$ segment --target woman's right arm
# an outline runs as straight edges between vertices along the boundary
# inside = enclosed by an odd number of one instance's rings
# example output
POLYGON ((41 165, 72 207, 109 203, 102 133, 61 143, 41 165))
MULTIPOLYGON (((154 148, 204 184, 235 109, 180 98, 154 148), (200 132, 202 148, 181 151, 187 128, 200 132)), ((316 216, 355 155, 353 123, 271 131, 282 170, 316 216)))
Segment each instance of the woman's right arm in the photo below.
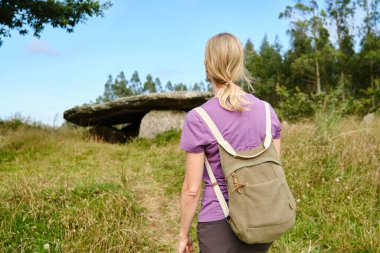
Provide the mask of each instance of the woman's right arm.
POLYGON ((180 206, 181 212, 181 219, 178 252, 182 253, 185 252, 192 252, 193 248, 192 241, 189 236, 189 232, 192 221, 196 212, 201 193, 203 170, 205 158, 204 152, 198 153, 194 153, 186 152, 185 173, 185 177, 182 189, 181 196, 181 202, 180 206))

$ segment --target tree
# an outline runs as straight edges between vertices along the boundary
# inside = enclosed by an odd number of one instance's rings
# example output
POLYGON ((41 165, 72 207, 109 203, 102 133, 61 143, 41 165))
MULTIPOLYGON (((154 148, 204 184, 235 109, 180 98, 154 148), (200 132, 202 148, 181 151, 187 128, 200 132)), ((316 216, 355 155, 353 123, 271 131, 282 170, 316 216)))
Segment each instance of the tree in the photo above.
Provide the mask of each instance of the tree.
POLYGON ((380 0, 375 0, 371 1, 365 0, 359 0, 358 3, 363 9, 365 13, 365 17, 361 30, 364 35, 360 43, 361 47, 359 54, 359 58, 360 64, 365 69, 358 71, 357 75, 362 77, 361 83, 369 85, 373 90, 375 87, 375 80, 380 78, 380 32, 378 26, 380 19, 380 14, 379 10, 380 0), (362 76, 366 75, 367 77, 362 76))
POLYGON ((327 6, 328 4, 327 12, 329 16, 335 24, 335 28, 337 37, 338 47, 339 47, 338 60, 340 67, 340 75, 339 84, 344 87, 345 83, 345 79, 346 73, 350 73, 350 65, 352 65, 352 60, 355 53, 353 47, 354 47, 352 31, 351 33, 350 30, 349 25, 352 20, 354 16, 355 10, 355 6, 353 1, 349 0, 326 0, 327 6))
POLYGON ((175 84, 173 87, 173 90, 176 91, 186 91, 188 90, 187 85, 182 83, 177 83, 179 84, 175 84))
POLYGON ((115 99, 114 94, 113 90, 112 92, 112 88, 113 80, 112 75, 109 75, 108 78, 107 82, 105 84, 105 89, 103 95, 104 96, 98 96, 96 99, 95 103, 99 104, 99 103, 111 101, 111 100, 115 99))
POLYGON ((134 71, 131 78, 129 82, 130 82, 130 88, 132 91, 132 95, 134 95, 141 94, 143 90, 142 84, 140 80, 139 75, 137 71, 134 71))
POLYGON ((166 90, 169 91, 173 91, 174 89, 172 84, 171 81, 168 81, 166 85, 166 90))
POLYGON ((143 86, 143 92, 146 93, 153 93, 157 92, 156 87, 156 85, 154 81, 153 82, 153 78, 150 73, 146 77, 146 81, 143 86))
POLYGON ((251 56, 255 53, 254 48, 254 46, 251 40, 249 39, 248 39, 245 45, 244 52, 244 53, 246 57, 247 58, 251 56))
POLYGON ((202 81, 200 82, 198 83, 200 84, 198 84, 200 88, 200 91, 207 91, 207 87, 205 83, 202 81))
POLYGON ((270 101, 270 103, 275 105, 277 100, 276 97, 276 86, 280 85, 281 79, 282 63, 281 46, 279 43, 277 36, 274 45, 270 44, 266 35, 265 36, 261 43, 259 51, 257 54, 256 59, 253 63, 252 67, 259 80, 255 88, 256 92, 259 97, 265 98, 270 101))
MULTIPOLYGON (((204 91, 213 92, 213 86, 211 82, 208 82, 206 79, 206 84, 203 86, 205 87, 204 91)), ((203 82, 200 83, 203 84, 203 82)))
POLYGON ((254 48, 254 46, 251 40, 249 39, 248 39, 245 45, 244 50, 244 55, 245 65, 246 69, 250 72, 252 76, 257 76, 257 74, 255 71, 254 65, 257 59, 257 54, 254 48))
MULTIPOLYGON (((362 36, 360 43, 360 50, 357 57, 356 68, 353 69, 353 77, 357 94, 355 95, 362 95, 363 92, 365 97, 368 94, 375 94, 376 90, 380 91, 376 84, 380 78, 380 32, 378 24, 380 23, 380 14, 379 10, 380 0, 358 0, 357 3, 363 10, 365 14, 362 25, 360 28, 360 32, 362 36)), ((372 95, 371 102, 374 109, 376 106, 375 95, 372 95)))
POLYGON ((114 94, 114 99, 132 95, 133 93, 133 92, 129 86, 128 82, 125 77, 125 75, 123 71, 121 71, 115 80, 112 86, 112 91, 114 94))
POLYGON ((314 90, 318 95, 321 91, 321 79, 320 62, 321 48, 327 44, 323 35, 328 34, 328 33, 325 27, 325 21, 326 15, 324 11, 320 11, 316 0, 307 1, 305 0, 298 0, 296 4, 293 7, 287 6, 284 12, 280 13, 279 18, 291 19, 292 28, 287 33, 291 35, 293 48, 295 50, 293 56, 297 56, 292 67, 296 70, 300 71, 299 73, 314 83, 314 90), (309 76, 308 72, 312 72, 313 76, 309 76))
POLYGON ((47 0, 30 0, 26 1, 20 0, 2 0, 0 3, 0 47, 3 42, 2 38, 6 37, 10 37, 10 31, 15 30, 19 32, 19 34, 24 35, 28 33, 28 26, 33 30, 33 36, 39 37, 45 26, 45 25, 49 24, 54 28, 60 27, 70 33, 74 31, 74 28, 78 23, 83 22, 89 17, 96 16, 103 16, 105 10, 112 6, 111 2, 108 1, 102 4, 98 1, 88 0, 63 0, 59 1, 47 0))
POLYGON ((257 55, 254 49, 254 46, 251 40, 249 39, 248 39, 245 45, 244 52, 245 65, 248 70, 253 74, 252 66, 254 62, 255 58, 257 55))
POLYGON ((195 91, 201 91, 201 89, 198 83, 197 82, 193 85, 192 90, 195 91))
POLYGON ((368 34, 374 34, 379 33, 379 29, 378 25, 380 22, 380 12, 379 10, 380 0, 357 0, 358 5, 364 10, 365 16, 363 22, 363 26, 361 27, 365 34, 368 36, 368 34))
POLYGON ((117 99, 123 97, 134 95, 135 95, 128 82, 125 77, 125 75, 123 71, 121 71, 114 81, 111 75, 110 74, 106 83, 105 82, 105 87, 104 91, 103 96, 100 96, 97 98, 95 103, 102 103, 117 99))
POLYGON ((161 82, 159 78, 155 78, 154 82, 155 84, 155 86, 157 90, 157 92, 162 92, 163 88, 162 87, 161 82))

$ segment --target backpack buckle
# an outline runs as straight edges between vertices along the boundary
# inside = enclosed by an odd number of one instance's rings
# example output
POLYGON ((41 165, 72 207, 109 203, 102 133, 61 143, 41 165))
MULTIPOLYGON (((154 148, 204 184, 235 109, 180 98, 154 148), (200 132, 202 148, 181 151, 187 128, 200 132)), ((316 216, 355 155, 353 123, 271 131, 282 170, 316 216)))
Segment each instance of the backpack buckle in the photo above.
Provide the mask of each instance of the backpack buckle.
POLYGON ((236 193, 237 191, 240 195, 241 193, 240 187, 241 188, 245 186, 245 184, 239 184, 238 179, 238 178, 235 172, 231 173, 231 174, 233 181, 234 186, 233 193, 236 189, 236 193))

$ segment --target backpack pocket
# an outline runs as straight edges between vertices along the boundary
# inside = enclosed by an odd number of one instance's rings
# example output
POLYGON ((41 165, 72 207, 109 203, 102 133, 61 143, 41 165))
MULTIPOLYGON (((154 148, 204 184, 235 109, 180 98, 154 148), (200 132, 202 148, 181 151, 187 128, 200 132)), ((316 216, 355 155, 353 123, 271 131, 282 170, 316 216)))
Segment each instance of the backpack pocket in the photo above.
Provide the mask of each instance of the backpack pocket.
POLYGON ((281 224, 289 220, 294 216, 295 212, 292 207, 285 188, 278 178, 259 184, 246 184, 243 189, 244 191, 242 200, 245 201, 245 214, 247 221, 248 228, 261 228, 281 224))

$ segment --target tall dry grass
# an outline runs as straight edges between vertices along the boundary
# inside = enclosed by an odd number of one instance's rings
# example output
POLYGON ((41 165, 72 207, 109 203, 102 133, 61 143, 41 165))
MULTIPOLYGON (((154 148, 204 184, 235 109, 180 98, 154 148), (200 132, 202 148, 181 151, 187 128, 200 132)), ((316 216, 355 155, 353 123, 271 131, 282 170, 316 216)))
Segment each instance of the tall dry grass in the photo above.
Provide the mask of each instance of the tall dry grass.
POLYGON ((89 139, 84 131, 71 129, 55 129, 19 127, 15 130, 2 129, 1 133, 0 156, 0 252, 137 252, 150 247, 149 240, 141 232, 144 221, 143 210, 137 201, 132 191, 122 183, 121 174, 126 165, 117 157, 125 150, 123 146, 106 144, 89 139))
POLYGON ((379 118, 374 122, 367 125, 354 118, 345 119, 327 115, 320 115, 316 122, 291 125, 283 130, 283 161, 287 176, 298 203, 298 210, 297 225, 289 234, 275 244, 276 252, 380 252, 380 202, 379 195, 380 173, 380 122, 379 118))

